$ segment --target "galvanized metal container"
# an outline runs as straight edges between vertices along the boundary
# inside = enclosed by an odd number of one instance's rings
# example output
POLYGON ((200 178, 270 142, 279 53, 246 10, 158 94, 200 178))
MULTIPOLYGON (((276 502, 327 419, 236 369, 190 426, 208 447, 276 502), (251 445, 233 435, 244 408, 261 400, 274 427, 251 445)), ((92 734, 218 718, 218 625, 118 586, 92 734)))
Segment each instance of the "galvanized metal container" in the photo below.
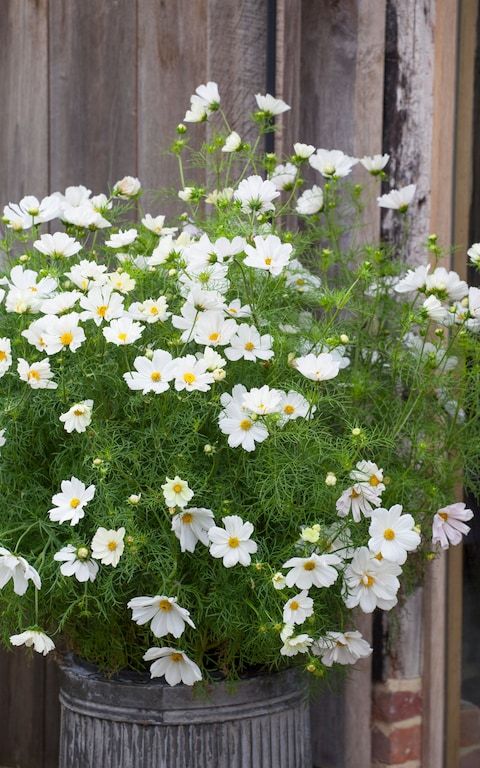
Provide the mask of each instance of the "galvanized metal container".
POLYGON ((240 681, 233 687, 224 683, 214 683, 206 693, 184 686, 170 687, 162 682, 122 678, 109 681, 91 667, 69 660, 62 665, 60 698, 61 710, 60 768, 310 768, 310 719, 306 683, 302 673, 292 669, 272 675, 254 677, 240 681))

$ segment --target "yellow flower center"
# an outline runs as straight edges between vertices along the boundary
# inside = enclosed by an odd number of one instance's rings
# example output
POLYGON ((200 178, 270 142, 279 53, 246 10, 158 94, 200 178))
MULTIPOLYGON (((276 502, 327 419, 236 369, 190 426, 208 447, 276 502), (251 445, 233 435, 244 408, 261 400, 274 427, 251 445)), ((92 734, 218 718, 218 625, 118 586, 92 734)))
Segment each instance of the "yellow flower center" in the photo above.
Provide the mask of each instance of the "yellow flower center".
POLYGON ((73 415, 78 417, 84 415, 85 411, 83 408, 77 408, 73 410, 73 415))
POLYGON ((292 415, 294 413, 295 409, 292 405, 288 404, 284 406, 284 413, 288 415, 292 415))
POLYGON ((108 542, 107 547, 110 551, 115 551, 117 548, 117 542, 114 540, 112 540, 108 542))
POLYGON ((446 522, 448 519, 448 514, 445 512, 439 512, 438 514, 440 518, 444 520, 446 522))
POLYGON ((125 342, 127 339, 127 333, 123 332, 122 332, 118 334, 118 339, 121 341, 125 342))
POLYGON ((299 278, 295 280, 296 284, 297 285, 301 287, 304 286, 306 281, 302 278, 299 278))
POLYGON ((104 318, 108 309, 108 305, 102 305, 98 307, 97 308, 97 315, 103 318, 104 318))
POLYGON ((173 491, 177 494, 181 493, 182 489, 182 484, 178 483, 175 483, 173 486, 173 491))
POLYGON ((178 663, 182 661, 183 661, 183 656, 181 653, 175 652, 170 655, 171 662, 172 661, 178 663))
POLYGON ((228 541, 228 543, 229 547, 234 548, 238 548, 240 543, 238 538, 236 537, 230 537, 228 541))
POLYGON ((0 351, 0 361, 5 361, 7 357, 7 353, 5 351, 1 350, 0 351))
POLYGON ((69 331, 68 331, 61 334, 60 339, 62 345, 67 346, 73 341, 73 334, 69 331))
POLYGON ((298 602, 296 600, 292 600, 290 603, 290 610, 295 611, 297 611, 299 608, 300 607, 298 602))
POLYGON ((167 599, 163 599, 159 601, 158 606, 160 610, 167 612, 172 611, 173 607, 172 603, 168 600, 167 599))
POLYGON ((196 381, 196 377, 194 373, 190 372, 184 372, 183 377, 184 381, 188 384, 192 384, 196 381))
POLYGON ((389 541, 393 540, 395 537, 395 532, 393 529, 389 528, 386 528, 384 532, 384 538, 389 541))
POLYGON ((39 381, 41 377, 39 371, 35 369, 31 369, 28 373, 28 380, 33 379, 37 381, 39 381))
POLYGON ((158 371, 153 371, 151 374, 151 380, 154 382, 159 382, 161 379, 161 373, 158 371))
POLYGON ((375 582, 375 578, 368 574, 365 574, 362 578, 363 585, 369 588, 372 587, 375 582))
POLYGON ((188 524, 192 523, 193 519, 193 515, 192 514, 187 512, 182 515, 181 519, 183 524, 188 524))
POLYGON ((150 309, 150 314, 155 316, 158 315, 159 311, 157 307, 156 306, 152 306, 150 309))
POLYGON ((361 494, 354 489, 352 489, 350 496, 353 499, 360 497, 361 494))
POLYGON ((272 262, 272 260, 269 256, 268 258, 265 258, 265 265, 270 266, 272 262))
POLYGON ((220 339, 220 334, 216 332, 209 334, 209 340, 212 341, 218 341, 219 337, 220 339))
POLYGON ((244 347, 246 351, 251 351, 255 348, 253 343, 250 341, 246 343, 244 347))
POLYGON ((252 427, 253 426, 252 422, 248 419, 245 419, 240 422, 240 428, 245 431, 249 431, 252 427))
POLYGON ((76 509, 80 504, 81 503, 79 498, 75 497, 73 497, 70 501, 70 506, 71 508, 76 509))
POLYGON ((383 560, 383 556, 381 552, 379 552, 375 555, 375 559, 379 560, 377 561, 381 561, 383 560))
POLYGON ((369 484, 374 487, 378 486, 380 484, 380 480, 378 479, 376 475, 372 475, 369 480, 369 484))
POLYGON ((303 566, 306 571, 311 571, 315 569, 315 562, 310 560, 308 561, 306 561, 303 566))

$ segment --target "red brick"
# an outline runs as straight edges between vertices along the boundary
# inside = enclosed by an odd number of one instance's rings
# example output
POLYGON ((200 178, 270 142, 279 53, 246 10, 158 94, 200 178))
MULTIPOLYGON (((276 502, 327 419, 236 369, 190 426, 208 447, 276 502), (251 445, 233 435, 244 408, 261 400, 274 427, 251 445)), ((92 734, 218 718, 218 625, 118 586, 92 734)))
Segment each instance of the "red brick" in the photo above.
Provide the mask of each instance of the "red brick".
POLYGON ((480 764, 480 748, 472 751, 468 751, 467 753, 461 754, 460 759, 459 768, 479 768, 480 764))
POLYGON ((394 729, 387 735, 374 725, 372 732, 372 756, 374 760, 380 761, 388 765, 400 765, 410 760, 419 759, 421 754, 421 725, 394 729))
POLYGON ((460 717, 460 741, 461 747, 467 747, 477 745, 480 747, 480 708, 468 702, 462 702, 460 717))
POLYGON ((374 692, 373 711, 373 715, 374 719, 389 723, 392 723, 411 718, 421 714, 422 710, 422 700, 420 692, 400 691, 390 692, 383 690, 378 690, 374 692))

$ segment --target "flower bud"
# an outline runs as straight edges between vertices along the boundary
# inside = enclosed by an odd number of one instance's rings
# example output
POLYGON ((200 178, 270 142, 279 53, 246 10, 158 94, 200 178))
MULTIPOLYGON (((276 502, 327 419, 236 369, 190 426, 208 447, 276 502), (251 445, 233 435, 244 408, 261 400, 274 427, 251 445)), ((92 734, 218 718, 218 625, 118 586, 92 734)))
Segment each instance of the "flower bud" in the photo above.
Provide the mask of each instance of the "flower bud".
POLYGON ((328 486, 335 486, 337 482, 337 479, 336 475, 332 472, 328 472, 325 478, 325 484, 328 486))
POLYGON ((29 260, 29 256, 26 254, 24 254, 19 257, 19 262, 24 263, 28 261, 29 260))
POLYGON ((220 382, 226 378, 226 371, 222 368, 216 368, 212 373, 213 378, 216 382, 220 382))
POLYGON ((92 462, 95 467, 97 467, 103 464, 103 459, 97 457, 97 458, 94 459, 93 462, 92 462))
POLYGON ((128 498, 128 503, 132 505, 136 505, 139 504, 141 498, 141 494, 131 494, 128 498))
POLYGON ((348 335, 344 334, 341 334, 340 336, 340 340, 342 344, 347 344, 349 343, 349 339, 348 335))
POLYGON ((352 427, 351 434, 355 437, 360 436, 362 432, 361 428, 357 427, 353 428, 352 427))
POLYGON ((152 348, 147 348, 145 351, 145 357, 146 355, 147 359, 152 360, 154 355, 154 350, 150 349, 152 348))
POLYGON ((86 547, 79 547, 77 550, 77 558, 81 560, 86 560, 89 556, 89 549, 86 547))

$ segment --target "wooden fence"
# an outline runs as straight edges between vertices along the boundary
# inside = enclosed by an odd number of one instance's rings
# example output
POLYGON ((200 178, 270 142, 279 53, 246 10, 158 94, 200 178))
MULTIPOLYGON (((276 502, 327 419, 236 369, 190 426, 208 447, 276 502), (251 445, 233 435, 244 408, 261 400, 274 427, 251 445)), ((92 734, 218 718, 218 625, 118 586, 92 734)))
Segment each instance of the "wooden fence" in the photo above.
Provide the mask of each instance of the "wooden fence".
MULTIPOLYGON (((177 184, 175 163, 164 152, 196 86, 210 79, 218 81, 222 100, 238 133, 247 138, 246 116, 254 106, 253 94, 270 90, 293 106, 280 120, 274 148, 289 151, 294 139, 330 148, 337 147, 356 155, 392 150, 401 159, 393 168, 397 180, 419 178, 422 224, 429 218, 428 188, 431 166, 433 78, 434 61, 433 32, 435 11, 454 2, 402 0, 0 0, 0 201, 18 200, 24 194, 42 195, 82 182, 97 193, 125 174, 138 175, 146 189, 177 184)), ((0 765, 24 768, 55 768, 58 721, 56 667, 36 657, 31 663, 22 652, 0 653, 0 765)), ((347 684, 347 695, 323 700, 314 711, 315 758, 318 765, 370 768, 370 664, 366 663, 347 684)), ((374 229, 380 226, 375 205, 371 212, 374 229)))

